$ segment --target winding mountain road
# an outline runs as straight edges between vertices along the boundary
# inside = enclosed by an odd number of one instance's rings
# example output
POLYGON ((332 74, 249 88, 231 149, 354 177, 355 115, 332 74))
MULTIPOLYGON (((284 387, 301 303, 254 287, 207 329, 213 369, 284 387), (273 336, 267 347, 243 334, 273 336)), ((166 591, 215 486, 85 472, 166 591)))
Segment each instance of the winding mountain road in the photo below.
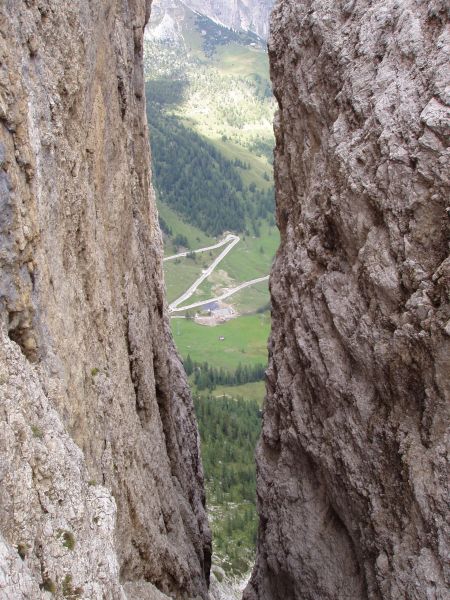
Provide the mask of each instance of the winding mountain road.
POLYGON ((268 280, 270 276, 265 276, 244 282, 216 297, 201 301, 196 302, 186 306, 178 306, 190 298, 201 284, 215 269, 240 240, 239 236, 233 234, 229 234, 222 240, 214 245, 191 251, 184 252, 164 258, 164 261, 185 257, 191 253, 200 253, 219 248, 227 244, 226 248, 220 253, 207 269, 205 269, 197 280, 178 298, 169 304, 169 313, 181 312, 225 299, 245 288, 256 284, 268 280))
POLYGON ((186 306, 178 307, 174 307, 172 303, 169 307, 169 312, 180 312, 185 310, 189 310, 206 304, 219 301, 227 298, 245 288, 258 283, 269 280, 269 276, 265 276, 263 277, 257 278, 243 283, 236 287, 216 297, 206 300, 197 302, 186 306))
POLYGON ((166 261, 173 260, 179 258, 185 257, 189 254, 194 253, 199 253, 206 252, 211 250, 216 249, 226 244, 235 239, 239 240, 240 239, 237 235, 229 234, 224 239, 217 243, 217 244, 195 250, 190 250, 173 255, 163 258, 163 262, 166 261))
MULTIPOLYGON (((190 298, 202 282, 211 274, 218 265, 240 240, 240 237, 235 235, 230 234, 230 235, 217 245, 204 249, 199 249, 202 251, 222 246, 227 241, 229 242, 228 246, 220 253, 207 269, 205 269, 197 280, 178 298, 169 305, 169 312, 173 312, 176 311, 179 305, 190 298)), ((179 310, 185 310, 186 306, 179 310)), ((186 255, 182 252, 181 255, 186 255)), ((193 252, 200 252, 198 250, 193 252)), ((174 258, 173 256, 168 258, 174 258)))

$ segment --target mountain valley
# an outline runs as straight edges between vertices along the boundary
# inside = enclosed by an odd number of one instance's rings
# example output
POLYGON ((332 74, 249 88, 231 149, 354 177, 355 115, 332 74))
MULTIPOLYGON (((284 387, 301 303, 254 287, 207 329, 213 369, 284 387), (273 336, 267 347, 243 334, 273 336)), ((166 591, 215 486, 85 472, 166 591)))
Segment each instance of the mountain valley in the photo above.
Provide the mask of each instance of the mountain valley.
POLYGON ((231 30, 177 0, 155 3, 144 44, 148 118, 152 143, 154 179, 166 255, 164 265, 168 299, 170 304, 174 339, 183 358, 196 398, 196 410, 201 433, 209 511, 213 531, 216 568, 224 569, 226 579, 218 587, 245 575, 253 562, 256 534, 255 476, 253 466, 253 453, 259 431, 259 412, 264 393, 263 379, 267 358, 266 346, 269 330, 267 277, 279 239, 275 226, 272 162, 274 104, 268 72, 268 59, 264 40, 250 31, 231 30), (199 253, 198 248, 216 245, 229 232, 234 232, 233 246, 207 278, 181 303, 174 301, 194 283, 221 254, 226 246, 199 253), (223 429, 221 444, 230 447, 218 471, 209 457, 217 454, 210 435, 223 429), (227 422, 240 420, 245 412, 250 410, 247 428, 232 435, 227 422), (236 369, 248 370, 259 364, 261 368, 256 380, 249 381, 248 375, 235 376, 236 369), (235 481, 239 469, 247 469, 247 482, 229 487, 228 481, 235 481), (254 280, 253 284, 221 301, 217 298, 254 280), (240 450, 244 438, 249 436, 252 443, 240 450))
POLYGON ((0 1, 0 600, 449 600, 450 286, 449 228, 450 48, 448 3, 443 0, 277 0, 271 13, 268 0, 72 0, 0 1))

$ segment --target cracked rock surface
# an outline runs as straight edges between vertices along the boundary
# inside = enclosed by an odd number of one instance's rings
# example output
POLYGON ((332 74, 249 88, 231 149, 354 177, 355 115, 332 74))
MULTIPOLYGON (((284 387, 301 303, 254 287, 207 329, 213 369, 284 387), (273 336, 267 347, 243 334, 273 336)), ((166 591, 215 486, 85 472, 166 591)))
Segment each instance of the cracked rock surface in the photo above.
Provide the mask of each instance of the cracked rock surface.
POLYGON ((383 0, 365 1, 279 0, 273 11, 269 44, 272 78, 279 109, 276 124, 275 168, 278 222, 282 238, 271 276, 273 320, 263 430, 257 454, 260 527, 256 565, 244 599, 259 600, 447 600, 449 596, 449 377, 450 369, 449 155, 450 117, 448 4, 437 0, 426 2, 383 0))
POLYGON ((193 405, 180 361, 172 342, 166 311, 162 265, 162 246, 151 182, 142 67, 142 38, 150 7, 146 0, 73 0, 7 0, 0 5, 0 592, 2 598, 72 597, 101 598, 207 598, 211 539, 204 508, 203 477, 193 405))

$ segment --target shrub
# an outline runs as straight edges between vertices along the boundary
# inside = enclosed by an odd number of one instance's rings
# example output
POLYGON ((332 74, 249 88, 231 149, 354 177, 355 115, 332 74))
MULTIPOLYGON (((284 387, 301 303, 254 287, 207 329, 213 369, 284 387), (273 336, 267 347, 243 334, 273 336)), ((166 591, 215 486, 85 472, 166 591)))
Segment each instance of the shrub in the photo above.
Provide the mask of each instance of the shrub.
POLYGON ((56 593, 56 586, 52 579, 48 578, 44 578, 43 582, 40 587, 44 590, 54 594, 56 593))
POLYGON ((83 590, 82 588, 78 587, 74 589, 72 583, 72 574, 67 574, 64 578, 62 585, 62 592, 64 597, 72 599, 80 598, 82 596, 83 590))
POLYGON ((29 547, 27 543, 23 542, 20 542, 17 547, 17 551, 22 560, 25 560, 26 557, 28 552, 29 547))
POLYGON ((33 437, 37 438, 42 439, 44 435, 43 431, 37 426, 36 425, 32 425, 31 428, 33 436, 33 437))
POLYGON ((67 548, 68 550, 73 551, 75 546, 75 538, 73 533, 69 531, 60 529, 58 532, 59 537, 63 540, 63 546, 67 548))

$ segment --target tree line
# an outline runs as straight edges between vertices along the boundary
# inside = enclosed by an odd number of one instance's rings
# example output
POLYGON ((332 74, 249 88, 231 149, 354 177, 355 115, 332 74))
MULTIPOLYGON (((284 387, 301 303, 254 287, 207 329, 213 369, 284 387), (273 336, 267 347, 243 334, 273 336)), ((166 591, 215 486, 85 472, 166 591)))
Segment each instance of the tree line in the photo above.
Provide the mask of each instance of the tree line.
POLYGON ((261 411, 257 402, 243 399, 214 398, 210 396, 194 396, 194 404, 200 432, 203 465, 209 504, 224 508, 212 522, 214 536, 215 552, 222 557, 226 557, 229 571, 236 574, 245 573, 251 564, 256 542, 257 528, 256 499, 256 476, 254 460, 254 452, 260 431, 261 411))
MULTIPOLYGON (((183 83, 150 80, 147 84, 147 112, 152 144, 152 162, 155 187, 158 198, 182 215, 186 221, 198 227, 203 231, 214 236, 219 235, 226 230, 241 232, 246 230, 246 222, 254 223, 253 234, 259 235, 258 221, 274 213, 274 194, 272 186, 266 190, 257 189, 255 185, 244 186, 240 171, 250 166, 238 159, 229 160, 207 140, 184 124, 181 118, 168 112, 167 107, 176 104, 177 99, 181 101, 183 94, 183 83)), ((171 231, 165 222, 165 228, 167 234, 171 231)))
POLYGON ((251 382, 255 382, 264 380, 266 366, 262 364, 250 365, 243 365, 240 363, 234 371, 228 371, 222 368, 211 367, 207 362, 200 363, 192 360, 189 354, 184 362, 185 370, 188 376, 193 375, 193 380, 197 390, 202 391, 207 389, 211 391, 218 385, 240 385, 251 382))

